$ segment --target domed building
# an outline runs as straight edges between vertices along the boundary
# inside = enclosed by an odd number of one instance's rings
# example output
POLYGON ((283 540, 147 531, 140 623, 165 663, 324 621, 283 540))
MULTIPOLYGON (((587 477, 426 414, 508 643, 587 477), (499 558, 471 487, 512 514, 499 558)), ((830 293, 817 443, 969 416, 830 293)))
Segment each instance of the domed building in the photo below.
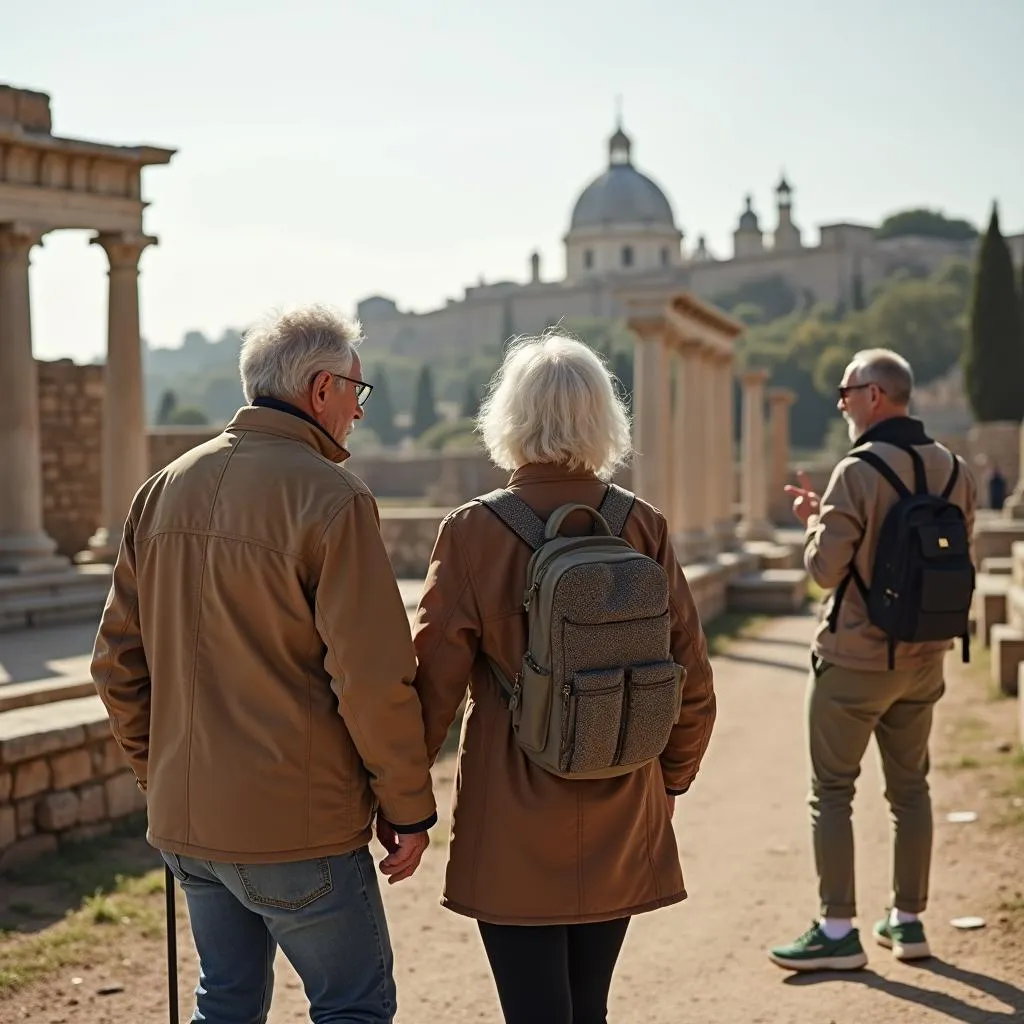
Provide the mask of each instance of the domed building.
POLYGON ((608 142, 608 168, 584 188, 573 208, 569 230, 565 237, 567 278, 569 282, 610 273, 638 273, 677 266, 681 263, 682 234, 676 225, 671 205, 663 190, 649 177, 637 169, 632 162, 632 141, 619 124, 608 142))

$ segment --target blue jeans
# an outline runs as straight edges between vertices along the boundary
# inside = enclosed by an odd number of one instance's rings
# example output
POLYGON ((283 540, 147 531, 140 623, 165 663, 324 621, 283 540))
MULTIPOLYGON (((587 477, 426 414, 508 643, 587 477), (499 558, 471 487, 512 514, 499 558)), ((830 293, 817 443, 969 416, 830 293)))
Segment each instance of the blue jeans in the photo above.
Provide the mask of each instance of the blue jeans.
POLYGON ((290 863, 264 864, 216 863, 168 853, 161 854, 185 893, 200 969, 193 1020, 215 1024, 265 1024, 271 1004, 275 951, 279 945, 303 982, 313 1024, 392 1024, 396 1009, 392 948, 372 858, 367 847, 344 855, 290 863))

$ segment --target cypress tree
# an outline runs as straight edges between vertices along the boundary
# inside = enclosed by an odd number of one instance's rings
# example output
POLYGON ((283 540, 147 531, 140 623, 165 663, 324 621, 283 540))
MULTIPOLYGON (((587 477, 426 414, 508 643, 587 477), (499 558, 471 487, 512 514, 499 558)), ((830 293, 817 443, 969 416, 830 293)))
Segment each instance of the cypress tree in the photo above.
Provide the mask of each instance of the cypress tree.
POLYGON ((390 446, 397 443, 398 433, 395 423, 394 410, 386 371, 382 368, 376 369, 370 380, 375 387, 366 405, 363 424, 375 433, 383 445, 390 446))
POLYGON ((979 248, 969 311, 969 328, 963 360, 964 375, 970 403, 977 422, 1018 421, 1024 418, 1024 316, 1017 296, 1013 263, 1008 247, 1000 232, 997 207, 994 203, 988 228, 979 248))
POLYGON ((472 419, 476 417, 479 412, 481 403, 481 395, 472 378, 472 377, 466 379, 464 395, 460 412, 460 416, 465 419, 472 419))
POLYGON ((412 424, 412 436, 418 438, 439 421, 439 416, 437 411, 432 376, 429 366, 423 365, 417 379, 412 424))

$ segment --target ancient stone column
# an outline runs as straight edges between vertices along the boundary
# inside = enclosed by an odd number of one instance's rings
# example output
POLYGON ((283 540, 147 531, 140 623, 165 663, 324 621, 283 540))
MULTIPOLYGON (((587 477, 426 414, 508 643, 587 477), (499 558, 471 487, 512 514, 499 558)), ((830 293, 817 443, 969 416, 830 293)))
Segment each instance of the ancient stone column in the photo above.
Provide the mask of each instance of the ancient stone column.
POLYGON ((671 475, 675 497, 673 518, 669 523, 677 556, 684 564, 698 560, 707 553, 707 539, 703 522, 708 481, 706 471, 706 428, 704 422, 704 398, 702 391, 701 354, 699 344, 689 339, 674 338, 673 344, 676 378, 676 398, 674 414, 674 440, 671 475))
POLYGON ((664 511, 667 517, 672 515, 669 505, 671 494, 668 484, 669 419, 670 380, 668 354, 663 344, 663 331, 630 324, 636 335, 634 354, 634 455, 632 485, 636 494, 664 511))
POLYGON ((139 260, 143 250, 157 239, 142 235, 99 234, 92 241, 104 249, 109 261, 108 346, 104 382, 102 499, 103 519, 81 560, 112 561, 116 558, 126 518, 135 492, 148 475, 148 458, 143 383, 138 290, 139 260))
POLYGON ((768 370, 757 369, 745 372, 741 377, 743 392, 742 451, 742 489, 743 517, 738 530, 739 536, 746 540, 765 540, 773 538, 774 530, 767 518, 767 494, 765 456, 764 392, 768 370))
POLYGON ((714 415, 716 436, 715 455, 717 465, 717 507, 715 519, 715 531, 720 551, 734 545, 736 538, 736 524, 733 517, 735 485, 736 457, 734 438, 733 359, 730 353, 718 358, 714 364, 714 415))
POLYGON ((783 491, 789 475, 790 434, 789 425, 790 415, 789 410, 796 400, 796 393, 787 388, 771 388, 766 392, 770 411, 770 452, 768 510, 789 508, 791 503, 783 491))
POLYGON ((0 226, 0 380, 4 388, 0 402, 0 573, 23 573, 61 568, 67 565, 67 560, 55 555, 56 544, 43 530, 41 455, 37 368, 32 354, 29 271, 30 249, 41 241, 41 233, 29 224, 12 223, 0 226))

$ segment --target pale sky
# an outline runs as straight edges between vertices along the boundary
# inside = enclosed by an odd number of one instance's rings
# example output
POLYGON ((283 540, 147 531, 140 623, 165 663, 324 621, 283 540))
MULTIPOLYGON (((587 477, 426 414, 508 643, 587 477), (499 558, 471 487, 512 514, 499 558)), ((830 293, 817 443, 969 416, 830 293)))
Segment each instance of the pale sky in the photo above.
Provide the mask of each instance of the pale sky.
MULTIPOLYGON (((316 300, 351 309, 366 294, 389 294, 404 308, 428 310, 480 278, 525 280, 530 250, 540 248, 544 278, 563 276, 563 238, 576 194, 604 167, 618 93, 637 164, 666 190, 689 248, 702 232, 718 256, 731 253, 731 234, 749 190, 766 231, 774 225, 773 188, 783 167, 794 189, 795 219, 812 245, 822 221, 878 222, 887 212, 924 204, 983 224, 993 198, 999 199, 1004 232, 1024 231, 1024 0, 631 0, 517 0, 499 5, 487 0, 177 0, 35 0, 5 4, 0 20, 0 81, 50 92, 56 134, 124 144, 151 143, 179 149, 171 165, 145 171, 146 229, 161 241, 142 258, 142 331, 153 345, 176 345, 189 328, 217 336, 225 326, 243 326, 266 309, 316 300)), ((82 233, 52 233, 35 253, 32 275, 35 353, 42 358, 94 359, 105 350, 105 257, 82 233)))

